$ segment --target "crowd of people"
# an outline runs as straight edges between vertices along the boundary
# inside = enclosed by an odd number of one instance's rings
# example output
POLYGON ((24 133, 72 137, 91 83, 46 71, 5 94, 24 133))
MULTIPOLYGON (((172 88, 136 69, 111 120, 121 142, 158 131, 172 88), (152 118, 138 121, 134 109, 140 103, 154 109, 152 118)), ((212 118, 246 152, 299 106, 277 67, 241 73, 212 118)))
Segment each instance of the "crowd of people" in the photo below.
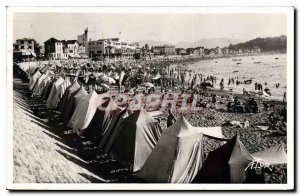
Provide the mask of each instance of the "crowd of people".
MULTIPOLYGON (((139 93, 146 95, 158 93, 163 96, 169 93, 190 94, 189 103, 196 101, 196 107, 207 107, 207 97, 210 97, 209 103, 214 106, 218 101, 224 103, 214 92, 208 93, 207 89, 215 88, 218 78, 212 75, 207 75, 188 69, 187 64, 199 60, 190 58, 162 58, 160 59, 141 60, 103 61, 92 61, 87 59, 79 60, 71 60, 55 61, 44 63, 28 71, 33 72, 37 70, 44 72, 47 70, 55 77, 60 76, 72 78, 78 78, 78 81, 88 90, 93 89, 100 93, 108 91, 118 93, 126 93, 133 96, 139 93)), ((240 102, 237 96, 233 99, 232 92, 229 92, 227 102, 227 112, 249 112, 254 113, 259 112, 259 105, 252 95, 248 99, 244 104, 240 102)), ((229 77, 228 82, 228 86, 233 85, 239 85, 240 83, 251 84, 253 79, 241 81, 236 77, 229 77)), ((254 82, 255 90, 262 91, 262 83, 254 82)), ((225 81, 222 77, 219 84, 221 92, 225 86, 225 81)), ((243 94, 247 96, 248 92, 243 87, 243 94)))

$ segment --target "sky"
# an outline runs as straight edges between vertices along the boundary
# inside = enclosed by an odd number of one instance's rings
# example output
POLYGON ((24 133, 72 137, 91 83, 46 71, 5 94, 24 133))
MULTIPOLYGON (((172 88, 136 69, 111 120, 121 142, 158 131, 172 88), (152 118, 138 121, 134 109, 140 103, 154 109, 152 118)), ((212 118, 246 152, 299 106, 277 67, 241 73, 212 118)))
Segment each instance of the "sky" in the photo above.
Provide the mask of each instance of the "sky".
POLYGON ((180 42, 193 42, 200 39, 221 38, 231 38, 235 39, 248 40, 260 37, 267 37, 278 36, 287 34, 287 26, 286 15, 282 14, 201 14, 128 14, 114 13, 110 14, 88 13, 14 13, 13 18, 13 36, 14 40, 25 37, 36 39, 40 44, 52 37, 59 39, 77 39, 77 35, 83 34, 85 28, 88 27, 89 31, 89 37, 93 40, 104 38, 119 37, 129 42, 145 40, 152 40, 163 41, 174 44, 180 42))

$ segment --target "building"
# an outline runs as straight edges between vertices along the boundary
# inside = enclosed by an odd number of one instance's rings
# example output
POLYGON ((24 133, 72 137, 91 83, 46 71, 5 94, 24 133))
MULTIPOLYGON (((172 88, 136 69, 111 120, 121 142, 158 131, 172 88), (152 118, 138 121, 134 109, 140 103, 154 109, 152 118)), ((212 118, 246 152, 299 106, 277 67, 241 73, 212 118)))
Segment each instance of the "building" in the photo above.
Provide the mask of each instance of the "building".
POLYGON ((243 49, 243 53, 246 54, 251 53, 251 50, 249 49, 243 49))
POLYGON ((44 43, 45 53, 45 57, 49 59, 55 60, 56 59, 64 59, 68 58, 68 57, 66 53, 64 53, 63 46, 63 42, 52 37, 45 42, 44 43))
POLYGON ((89 41, 88 34, 88 28, 87 28, 83 31, 85 32, 81 35, 78 35, 77 38, 78 43, 80 46, 79 54, 82 55, 84 54, 88 56, 89 55, 88 46, 88 39, 89 41))
POLYGON ((175 46, 171 45, 165 45, 161 46, 154 46, 153 49, 159 52, 156 52, 160 55, 166 55, 164 56, 172 55, 176 55, 176 53, 175 46))
POLYGON ((220 47, 216 47, 215 50, 215 54, 217 55, 221 55, 222 53, 222 51, 220 47))
POLYGON ((203 46, 201 47, 196 47, 194 53, 195 54, 201 56, 205 55, 204 51, 204 47, 203 46))
POLYGON ((210 51, 209 54, 210 56, 218 54, 217 53, 215 48, 212 48, 208 50, 210 51))
POLYGON ((20 39, 17 39, 15 44, 14 42, 13 45, 13 57, 14 61, 22 61, 26 60, 27 61, 34 60, 36 57, 35 48, 36 42, 34 39, 28 38, 24 38, 20 39))
POLYGON ((251 48, 251 53, 260 53, 260 48, 256 46, 254 47, 253 48, 252 50, 251 48))
POLYGON ((187 53, 187 51, 183 48, 177 48, 175 49, 176 51, 176 55, 186 55, 187 53))
POLYGON ((190 55, 193 54, 194 54, 195 48, 187 48, 186 51, 186 53, 190 55))
POLYGON ((89 52, 89 56, 92 57, 98 56, 112 58, 126 58, 133 59, 134 57, 135 51, 137 48, 137 44, 135 43, 130 44, 122 41, 118 38, 110 38, 106 39, 101 39, 94 41, 89 41, 88 48, 89 52))
POLYGON ((229 48, 227 47, 225 47, 221 49, 222 54, 226 54, 225 55, 229 54, 229 48))
POLYGON ((210 49, 205 48, 204 51, 205 56, 206 55, 210 55, 211 51, 210 49))
POLYGON ((34 39, 28 38, 24 38, 22 39, 17 39, 16 42, 16 46, 17 46, 19 50, 30 51, 30 52, 34 52, 34 48, 36 41, 34 39))
POLYGON ((79 44, 77 40, 63 40, 61 41, 63 44, 63 53, 67 54, 67 57, 70 58, 80 58, 78 50, 79 50, 79 44))

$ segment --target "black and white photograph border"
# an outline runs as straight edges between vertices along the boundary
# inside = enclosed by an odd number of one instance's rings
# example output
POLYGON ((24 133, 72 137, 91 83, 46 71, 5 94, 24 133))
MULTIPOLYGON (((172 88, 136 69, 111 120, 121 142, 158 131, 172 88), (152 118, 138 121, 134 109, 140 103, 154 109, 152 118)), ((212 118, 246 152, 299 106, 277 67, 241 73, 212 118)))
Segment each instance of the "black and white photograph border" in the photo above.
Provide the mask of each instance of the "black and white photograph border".
MULTIPOLYGON (((294 97, 295 81, 294 73, 295 69, 294 54, 294 7, 190 7, 108 7, 11 7, 7 7, 7 42, 6 49, 7 90, 6 94, 7 104, 7 127, 6 131, 7 139, 7 158, 6 162, 7 170, 7 189, 14 190, 289 190, 294 189, 295 177, 295 126, 294 122, 295 106, 294 97), (92 175, 87 177, 91 183, 65 183, 62 181, 59 183, 43 182, 17 183, 14 178, 14 158, 14 151, 15 145, 14 141, 15 129, 14 130, 15 121, 14 110, 20 108, 29 113, 38 113, 39 118, 41 115, 41 108, 45 109, 46 104, 52 106, 57 104, 50 100, 46 102, 37 102, 33 96, 27 94, 28 88, 22 80, 15 86, 14 75, 13 77, 15 67, 13 62, 14 56, 13 54, 15 38, 14 15, 19 13, 38 14, 44 13, 51 14, 65 13, 74 14, 139 14, 242 14, 282 14, 286 15, 286 35, 287 39, 286 44, 286 79, 286 92, 287 120, 286 126, 287 170, 286 176, 287 180, 287 184, 245 184, 241 183, 219 184, 200 184, 164 183, 138 183, 134 182, 128 183, 96 183, 102 180, 92 175), (29 103, 37 104, 33 108, 29 103)), ((36 121, 41 120, 36 118, 31 114, 26 114, 25 119, 41 126, 48 126, 36 121)), ((175 115, 178 121, 185 123, 185 127, 197 128, 189 124, 185 119, 175 115)), ((78 169, 78 173, 85 169, 79 165, 72 165, 69 170, 74 170, 78 169)), ((43 131, 43 133, 57 140, 58 136, 54 134, 43 131)), ((74 130, 76 135, 80 132, 77 125, 70 125, 74 130)), ((54 115, 60 115, 55 111, 49 108, 49 114, 54 115)), ((69 150, 69 148, 57 142, 56 145, 69 150)), ((231 57, 229 58, 238 62, 239 64, 239 57, 231 57)), ((98 38, 104 37, 99 30, 98 38)), ((120 34, 122 30, 117 30, 116 35, 120 34)), ((223 86, 217 82, 217 88, 223 86)), ((69 154, 63 154, 67 157, 73 157, 69 154)), ((22 128, 22 124, 18 123, 19 128, 22 128)), ((29 84, 33 79, 29 77, 29 84)), ((100 80, 107 80, 103 76, 100 80)), ((30 149, 30 146, 21 146, 30 149)), ((214 58, 211 63, 216 63, 214 58)), ((43 146, 43 141, 38 142, 43 146)), ((43 135, 37 138, 43 139, 43 135)), ((58 164, 65 160, 59 160, 58 164)), ((50 150, 59 151, 54 148, 50 150)), ((55 65, 55 69, 60 66, 55 65)), ((70 161, 66 158, 65 161, 70 161)), ((205 132, 205 130, 200 131, 205 132)))

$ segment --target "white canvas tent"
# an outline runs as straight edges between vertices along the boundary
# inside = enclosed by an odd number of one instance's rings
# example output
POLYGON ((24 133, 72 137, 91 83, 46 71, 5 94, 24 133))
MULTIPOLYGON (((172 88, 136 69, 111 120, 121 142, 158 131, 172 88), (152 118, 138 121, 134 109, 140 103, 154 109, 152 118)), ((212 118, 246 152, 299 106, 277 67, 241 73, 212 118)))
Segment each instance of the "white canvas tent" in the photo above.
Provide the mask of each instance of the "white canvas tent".
POLYGON ((77 100, 77 105, 75 102, 76 99, 79 100, 82 97, 84 97, 88 95, 88 94, 82 85, 80 88, 76 88, 78 87, 75 82, 75 89, 69 89, 71 90, 70 95, 62 112, 62 119, 64 123, 64 124, 68 124, 68 123, 74 112, 78 104, 78 102, 77 100))
POLYGON ((126 118, 122 122, 118 129, 114 130, 114 134, 111 139, 113 142, 113 144, 110 151, 118 160, 127 165, 128 163, 130 166, 130 170, 134 172, 138 171, 144 164, 151 152, 159 138, 162 132, 159 124, 156 120, 151 117, 145 109, 141 109, 131 114, 126 118))
POLYGON ((55 107, 57 106, 65 91, 67 87, 71 85, 70 79, 68 78, 66 78, 63 83, 59 85, 57 90, 54 95, 52 99, 53 99, 52 102, 52 106, 55 107))
POLYGON ((51 81, 51 77, 49 76, 48 76, 44 78, 38 88, 36 93, 34 93, 38 96, 41 96, 47 85, 47 83, 51 81))
POLYGON ((32 77, 31 79, 30 77, 29 84, 28 85, 30 90, 32 91, 37 81, 40 77, 42 74, 38 71, 34 73, 32 77))
POLYGON ((98 145, 101 138, 105 140, 103 142, 105 143, 107 138, 110 135, 113 128, 118 119, 119 115, 123 112, 124 108, 119 107, 115 101, 112 98, 108 97, 108 98, 103 100, 103 103, 98 106, 94 116, 93 117, 89 125, 85 130, 83 135, 91 141, 98 145), (104 134, 106 137, 106 139, 103 138, 104 134))
POLYGON ((77 81, 76 79, 65 91, 65 93, 64 93, 62 98, 59 104, 60 105, 59 109, 62 114, 65 110, 67 104, 73 92, 74 94, 78 89, 79 91, 80 86, 77 81))
POLYGON ((46 103, 48 107, 56 107, 57 105, 57 101, 58 100, 54 99, 56 94, 58 91, 59 86, 64 82, 64 80, 61 76, 53 85, 52 87, 46 103))
POLYGON ((36 82, 36 83, 32 91, 33 91, 34 94, 37 95, 40 89, 40 87, 42 83, 42 82, 47 76, 47 74, 42 74, 38 79, 36 82))
POLYGON ((203 154, 202 146, 203 138, 203 133, 196 127, 191 126, 183 116, 165 131, 163 133, 149 157, 142 168, 137 174, 137 176, 150 182, 157 183, 187 183, 191 182, 201 167, 204 159, 203 154))
POLYGON ((261 162, 263 162, 271 165, 280 164, 286 164, 287 162, 287 155, 284 148, 284 144, 282 143, 280 144, 262 151, 253 153, 252 155, 256 161, 261 162))
POLYGON ((99 104, 101 104, 102 98, 93 90, 88 96, 82 97, 80 98, 77 106, 70 120, 69 119, 68 127, 72 128, 72 129, 76 130, 78 135, 81 135, 82 131, 82 130, 86 129, 93 117, 99 104))

